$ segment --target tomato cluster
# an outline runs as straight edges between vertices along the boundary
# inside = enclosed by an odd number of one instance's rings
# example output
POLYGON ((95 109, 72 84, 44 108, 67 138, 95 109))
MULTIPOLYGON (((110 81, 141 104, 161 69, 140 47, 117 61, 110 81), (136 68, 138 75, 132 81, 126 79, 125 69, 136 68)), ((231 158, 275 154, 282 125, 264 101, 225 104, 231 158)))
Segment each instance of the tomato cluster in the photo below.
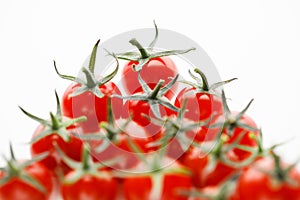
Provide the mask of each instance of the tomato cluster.
POLYGON ((26 161, 16 160, 11 146, 11 159, 5 158, 7 166, 0 168, 0 199, 7 200, 40 200, 60 197, 65 200, 112 200, 116 199, 133 200, 251 200, 279 199, 300 200, 300 173, 293 164, 285 163, 275 152, 276 145, 266 149, 262 144, 262 133, 254 121, 246 113, 253 100, 241 111, 231 111, 226 102, 226 96, 221 87, 235 79, 209 84, 205 73, 197 68, 193 71, 189 70, 190 79, 180 77, 177 67, 172 60, 172 55, 187 53, 194 48, 184 50, 156 51, 154 47, 159 32, 155 24, 156 35, 149 47, 145 48, 135 39, 130 40, 131 44, 137 47, 138 51, 115 54, 109 53, 115 61, 116 66, 108 76, 96 77, 95 70, 97 49, 100 41, 96 42, 89 59, 88 67, 82 67, 82 78, 60 74, 54 61, 55 72, 62 78, 72 82, 61 97, 55 92, 57 107, 56 113, 50 112, 50 119, 43 119, 32 114, 20 107, 23 113, 40 124, 34 132, 30 144, 32 159, 26 161), (122 84, 126 94, 112 80, 119 71, 119 63, 122 59, 128 61, 122 69, 122 84))

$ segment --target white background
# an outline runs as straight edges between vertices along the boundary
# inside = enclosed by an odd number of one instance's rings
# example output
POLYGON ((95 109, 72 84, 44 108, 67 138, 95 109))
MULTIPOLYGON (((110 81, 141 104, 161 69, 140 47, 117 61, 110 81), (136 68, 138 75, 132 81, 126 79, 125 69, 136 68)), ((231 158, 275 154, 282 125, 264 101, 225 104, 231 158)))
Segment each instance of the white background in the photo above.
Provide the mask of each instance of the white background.
MULTIPOLYGON (((210 56, 218 69, 223 80, 235 77, 240 79, 226 87, 227 96, 233 100, 228 103, 233 110, 241 110, 251 98, 255 99, 248 113, 263 130, 266 146, 287 140, 293 139, 278 150, 285 159, 292 162, 300 157, 300 130, 298 130, 300 106, 300 72, 300 6, 296 0, 277 0, 263 1, 259 0, 245 1, 236 0, 218 1, 118 1, 51 1, 15 0, 5 1, 1 0, 0 5, 0 88, 1 93, 0 114, 0 154, 8 154, 8 142, 12 141, 18 158, 29 158, 29 146, 25 143, 30 140, 32 133, 38 124, 22 114, 16 105, 20 105, 27 110, 43 118, 48 118, 49 112, 55 110, 54 88, 61 96, 69 82, 58 78, 53 69, 53 58, 57 61, 59 67, 63 73, 76 75, 97 39, 106 40, 113 36, 133 29, 154 27, 152 22, 154 18, 159 27, 176 31, 189 37, 198 43, 210 56)), ((0 159, 0 165, 4 161, 0 159)))

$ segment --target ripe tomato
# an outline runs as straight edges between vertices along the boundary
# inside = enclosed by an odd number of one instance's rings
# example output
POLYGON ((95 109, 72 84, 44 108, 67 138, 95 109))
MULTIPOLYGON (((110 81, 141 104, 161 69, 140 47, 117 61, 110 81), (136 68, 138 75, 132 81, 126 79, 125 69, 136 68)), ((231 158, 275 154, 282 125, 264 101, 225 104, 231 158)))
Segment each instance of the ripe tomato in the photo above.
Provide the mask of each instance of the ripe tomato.
POLYGON ((23 161, 16 160, 13 153, 12 148, 11 149, 11 159, 7 161, 7 166, 3 169, 0 170, 0 199, 11 200, 21 199, 24 200, 48 200, 53 189, 53 182, 52 177, 50 171, 46 167, 41 164, 37 162, 40 158, 36 157, 31 160, 23 161))
MULTIPOLYGON (((95 176, 87 174, 83 175, 81 178, 74 183, 63 183, 61 187, 61 192, 64 200, 112 200, 116 199, 118 187, 118 183, 117 182, 109 173, 104 171, 100 171, 99 174, 100 177, 95 176)), ((65 180, 72 179, 74 175, 76 172, 72 171, 65 176, 65 180)))
MULTIPOLYGON (((13 177, 7 182, 3 185, 0 185, 0 199, 7 200, 14 200, 18 199, 27 200, 45 200, 49 199, 52 189, 52 178, 51 174, 47 168, 46 168, 42 165, 38 163, 35 163, 25 168, 24 171, 38 182, 41 186, 45 188, 46 191, 44 192, 39 191, 38 189, 27 183, 23 180, 21 180, 17 177, 13 177)), ((5 172, 1 177, 0 175, 0 180, 5 176, 5 172)))
MULTIPOLYGON (((240 112, 234 112, 230 111, 226 101, 225 95, 223 90, 222 92, 222 99, 224 111, 224 115, 219 117, 216 121, 216 124, 220 124, 222 128, 222 133, 229 135, 229 140, 227 140, 227 143, 240 145, 248 147, 257 147, 258 143, 256 139, 251 136, 253 135, 259 139, 260 135, 259 130, 254 121, 250 117, 245 114, 248 109, 253 101, 253 99, 249 102, 247 106, 240 112)), ((241 149, 237 147, 233 150, 236 155, 240 161, 242 161, 248 158, 253 154, 251 152, 241 149)))
POLYGON ((194 79, 195 83, 188 81, 183 82, 193 87, 189 88, 184 88, 179 92, 175 101, 175 106, 181 108, 184 103, 186 108, 184 115, 187 119, 197 122, 197 121, 206 120, 208 121, 206 126, 201 127, 195 137, 195 141, 200 142, 207 141, 211 141, 215 139, 221 130, 221 127, 217 128, 216 127, 212 128, 208 126, 215 123, 215 121, 218 117, 223 115, 223 104, 222 99, 218 96, 219 92, 215 89, 236 79, 235 78, 228 80, 219 82, 209 85, 208 81, 204 73, 199 69, 195 67, 194 71, 198 76, 194 75, 189 69, 189 73, 192 79, 194 79))
POLYGON ((263 200, 267 199, 282 200, 300 200, 300 173, 295 169, 286 170, 289 166, 281 162, 278 162, 279 165, 276 168, 276 165, 271 157, 267 157, 262 159, 257 160, 254 164, 245 169, 242 173, 237 183, 237 193, 242 200, 263 200))
MULTIPOLYGON (((89 64, 88 68, 84 67, 82 69, 85 79, 80 78, 67 75, 60 74, 57 69, 55 62, 54 61, 54 66, 57 74, 63 79, 74 81, 66 90, 63 96, 63 100, 62 107, 64 115, 71 118, 75 118, 81 116, 86 116, 87 120, 82 124, 82 128, 84 132, 97 132, 99 129, 99 122, 107 120, 107 102, 110 97, 113 93, 120 95, 121 93, 117 86, 112 82, 109 81, 117 74, 119 68, 119 64, 117 58, 113 55, 117 63, 116 67, 113 72, 106 76, 102 77, 96 77, 94 72, 95 68, 96 58, 97 51, 100 40, 98 40, 95 44, 89 60, 89 64)), ((113 99, 112 102, 114 109, 115 113, 115 117, 119 117, 121 109, 123 104, 121 99, 113 99)))
MULTIPOLYGON (((72 118, 83 116, 87 116, 87 121, 81 123, 84 132, 95 132, 99 130, 99 123, 103 121, 107 121, 108 111, 107 102, 112 94, 121 94, 121 93, 117 86, 113 82, 109 82, 105 84, 100 86, 99 87, 100 91, 104 94, 104 97, 100 98, 94 95, 91 91, 87 91, 81 94, 76 96, 71 97, 69 96, 75 92, 81 85, 77 83, 72 83, 66 90, 63 96, 62 101, 62 109, 63 115, 72 118)), ((123 104, 122 100, 114 97, 111 101, 115 117, 118 118, 121 116, 121 112, 123 104)))
MULTIPOLYGON (((202 151, 198 148, 191 148, 188 153, 185 154, 183 161, 184 165, 191 169, 193 176, 193 182, 196 186, 201 188, 209 186, 216 186, 224 181, 234 174, 237 171, 234 167, 227 164, 218 159, 218 153, 215 154, 214 150, 208 153, 202 151)), ((232 161, 236 161, 237 159, 235 155, 232 151, 226 152, 226 157, 232 161)), ((219 152, 222 153, 224 152, 219 152)))
MULTIPOLYGON (((55 170, 62 170, 62 172, 66 173, 69 169, 62 160, 60 156, 57 153, 56 148, 55 150, 55 145, 57 145, 70 157, 75 160, 80 160, 82 144, 83 144, 82 140, 69 133, 72 131, 78 131, 77 129, 72 130, 72 129, 66 133, 69 138, 69 141, 65 141, 62 137, 54 132, 53 133, 46 136, 31 144, 31 154, 33 157, 37 155, 45 152, 49 152, 48 156, 42 160, 40 162, 53 172, 55 173, 55 170)), ((41 126, 38 126, 33 135, 32 140, 36 140, 34 139, 41 134, 45 129, 44 125, 39 125, 41 126)))
MULTIPOLYGON (((74 160, 70 158, 59 149, 58 151, 62 158, 68 165, 72 169, 69 173, 65 175, 61 183, 61 190, 62 196, 64 200, 112 200, 116 199, 118 188, 118 183, 116 179, 112 175, 109 171, 103 170, 104 164, 98 162, 94 162, 91 154, 90 153, 90 148, 89 144, 85 143, 81 149, 82 153, 81 160, 80 162, 74 160)), ((119 160, 115 160, 114 163, 118 161, 119 160)))
MULTIPOLYGON (((231 144, 237 141, 241 137, 240 141, 238 143, 238 144, 250 147, 255 147, 258 145, 256 140, 252 137, 251 138, 251 134, 253 134, 258 137, 259 137, 259 133, 258 128, 255 122, 249 116, 244 114, 239 120, 239 123, 245 124, 248 126, 254 128, 252 129, 257 129, 256 131, 250 130, 244 127, 238 126, 235 127, 230 135, 229 139, 227 142, 231 144)), ((248 158, 251 154, 251 152, 248 152, 244 150, 237 148, 236 148, 233 150, 240 160, 244 160, 248 158)), ((225 128, 223 132, 224 133, 229 134, 228 131, 229 130, 225 128)))
MULTIPOLYGON (((125 118, 132 117, 133 121, 134 121, 143 127, 148 131, 151 136, 154 136, 160 132, 161 127, 150 121, 152 120, 147 117, 153 118, 157 118, 156 117, 147 101, 129 100, 124 104, 123 111, 122 110, 124 119, 125 118)), ((159 108, 161 116, 170 116, 176 113, 176 112, 166 107, 159 105, 159 108)))
MULTIPOLYGON (((144 65, 141 71, 141 76, 146 83, 148 84, 151 89, 155 89, 154 88, 160 79, 165 80, 163 86, 170 82, 170 77, 174 77, 178 72, 177 68, 175 64, 170 57, 155 57, 157 58, 150 59, 148 63, 144 65)), ((122 82, 128 94, 132 94, 143 91, 138 80, 138 73, 133 70, 133 65, 137 65, 139 63, 136 61, 130 61, 125 64, 122 73, 122 82)), ((170 99, 173 97, 176 91, 178 85, 177 83, 166 93, 166 97, 170 99)))
POLYGON ((167 199, 178 200, 186 200, 189 198, 186 196, 181 194, 181 192, 191 189, 192 183, 190 175, 181 172, 176 172, 176 168, 179 169, 184 167, 181 166, 174 160, 172 165, 158 171, 141 174, 137 174, 130 177, 126 177, 124 181, 123 189, 124 195, 126 200, 136 200, 140 199, 147 200, 167 199))
POLYGON ((184 88, 178 93, 177 97, 178 101, 175 101, 175 106, 180 108, 184 100, 186 100, 186 108, 185 117, 191 120, 196 121, 205 120, 210 118, 210 117, 222 115, 223 111, 223 109, 222 102, 220 98, 212 94, 210 94, 206 92, 200 92, 195 88, 184 88))
POLYGON ((80 150, 82 145, 82 141, 78 138, 74 137, 70 132, 78 132, 79 130, 77 123, 86 119, 86 117, 82 117, 71 119, 62 116, 59 99, 57 93, 55 92, 57 107, 56 115, 53 115, 50 111, 50 120, 45 120, 35 116, 29 113, 20 107, 21 111, 26 115, 32 119, 39 122, 40 124, 35 131, 32 138, 31 143, 31 152, 32 156, 42 153, 47 152, 49 153, 47 157, 40 161, 53 172, 55 173, 55 170, 63 170, 64 173, 67 169, 62 162, 55 149, 55 145, 57 145, 61 148, 71 157, 75 159, 80 160, 80 150))

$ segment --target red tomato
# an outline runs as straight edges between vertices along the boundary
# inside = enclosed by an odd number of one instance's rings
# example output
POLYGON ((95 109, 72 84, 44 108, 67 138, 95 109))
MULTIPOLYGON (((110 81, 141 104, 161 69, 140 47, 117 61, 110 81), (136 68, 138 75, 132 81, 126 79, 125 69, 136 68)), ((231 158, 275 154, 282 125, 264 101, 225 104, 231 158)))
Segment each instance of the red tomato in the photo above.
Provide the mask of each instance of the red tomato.
MULTIPOLYGON (((237 183, 237 193, 242 200, 264 200, 268 199, 277 200, 300 200, 300 173, 295 169, 293 169, 286 174, 282 174, 277 171, 272 158, 268 157, 259 160, 249 167, 243 171, 237 183)), ((286 164, 280 163, 281 167, 286 166, 283 168, 287 168, 286 164)))
MULTIPOLYGON (((112 82, 107 82, 106 84, 99 86, 100 91, 106 96, 100 98, 94 95, 91 91, 87 91, 79 95, 73 97, 69 97, 69 95, 74 93, 75 90, 82 86, 77 83, 72 83, 66 90, 63 96, 62 103, 62 109, 63 115, 72 118, 83 116, 87 116, 87 121, 81 123, 83 131, 88 133, 93 132, 97 132, 99 129, 99 123, 103 121, 107 121, 108 111, 107 102, 109 98, 112 94, 117 94, 121 95, 121 93, 117 86, 112 82)), ((112 98, 111 100, 113 112, 116 119, 120 117, 122 109, 123 103, 121 99, 116 98, 112 98)))
MULTIPOLYGON (((251 137, 251 133, 259 137, 259 133, 258 128, 254 121, 248 116, 244 114, 238 121, 241 123, 245 124, 248 126, 254 128, 252 129, 257 129, 257 131, 252 131, 246 128, 242 127, 238 125, 234 126, 233 124, 234 128, 230 136, 229 137, 228 143, 235 143, 240 136, 241 138, 238 144, 247 146, 251 147, 255 147, 258 145, 256 140, 251 137), (240 135, 243 134, 243 136, 240 135)), ((244 160, 248 158, 251 154, 251 152, 250 152, 236 148, 232 151, 238 156, 239 160, 244 160)), ((223 133, 228 134, 228 129, 227 129, 230 124, 229 125, 225 125, 227 128, 225 127, 224 126, 223 133)), ((237 115, 236 111, 232 114, 237 115)))
POLYGON ((150 172, 143 175, 137 174, 134 176, 125 178, 123 188, 124 195, 126 200, 141 200, 139 199, 148 200, 168 199, 177 200, 187 200, 189 197, 179 194, 183 191, 190 190, 192 186, 192 183, 190 175, 173 171, 172 173, 171 170, 176 168, 181 167, 176 161, 172 161, 174 162, 171 166, 156 172, 150 172), (166 171, 170 170, 170 172, 166 171))
MULTIPOLYGON (((151 89, 155 89, 154 88, 160 79, 165 80, 163 86, 170 82, 170 77, 174 77, 178 72, 177 68, 175 64, 170 57, 164 56, 166 57, 159 57, 153 58, 145 65, 143 67, 141 71, 141 76, 146 83, 148 84, 151 89)), ((138 92, 142 92, 142 89, 138 80, 138 73, 135 71, 133 71, 133 65, 137 65, 139 63, 135 61, 129 61, 124 67, 122 73, 122 81, 125 88, 128 94, 133 94, 138 92)), ((165 96, 170 99, 173 97, 176 92, 177 86, 177 82, 172 88, 172 89, 167 92, 165 96)))
MULTIPOLYGON (((52 171, 55 172, 55 170, 61 170, 66 173, 69 169, 63 162, 61 158, 56 151, 55 146, 56 145, 62 149, 65 153, 66 154, 73 159, 76 160, 80 161, 81 152, 82 146, 83 143, 81 139, 76 137, 71 134, 67 134, 71 141, 64 141, 64 139, 60 136, 54 132, 53 133, 47 136, 42 138, 35 142, 31 145, 31 154, 33 157, 37 155, 45 152, 49 152, 49 155, 47 157, 40 161, 45 166, 52 171)), ((34 140, 45 128, 43 125, 39 125, 36 129, 32 139, 34 140)), ((74 129, 73 131, 78 131, 74 129)), ((67 131, 71 131, 73 130, 69 130, 67 131)))
POLYGON ((40 164, 36 162, 29 165, 24 168, 20 169, 19 166, 25 162, 14 161, 13 164, 15 168, 12 170, 15 170, 15 174, 11 174, 10 172, 0 172, 0 181, 3 181, 6 176, 10 176, 8 180, 4 184, 0 184, 0 199, 7 200, 48 200, 52 191, 53 187, 52 177, 50 172, 47 168, 40 164), (22 174, 24 177, 24 173, 25 174, 30 177, 42 187, 46 191, 42 191, 22 179, 22 174))
MULTIPOLYGON (((196 186, 201 188, 209 186, 215 186, 221 183, 227 179, 231 176, 236 172, 235 168, 226 164, 222 162, 216 158, 212 157, 214 156, 213 154, 204 152, 197 148, 191 148, 189 152, 187 153, 186 154, 183 160, 184 165, 191 169, 191 170, 193 174, 193 181, 195 185, 196 186), (212 167, 212 163, 212 162, 216 162, 212 167), (215 161, 211 159, 216 159, 215 161), (210 169, 211 166, 212 168, 210 169)), ((237 159, 235 155, 232 151, 229 151, 226 156, 227 157, 232 161, 238 160, 237 159)))
POLYGON ((183 103, 185 99, 186 101, 186 108, 185 117, 191 120, 196 121, 204 120, 208 119, 212 117, 216 118, 218 116, 223 114, 223 109, 222 102, 220 98, 214 95, 210 94, 206 92, 199 92, 194 88, 184 88, 178 93, 177 97, 178 101, 175 101, 175 106, 180 108, 183 103))
MULTIPOLYGON (((118 190, 118 184, 117 182, 111 175, 104 171, 99 171, 100 176, 95 176, 87 174, 84 175, 78 180, 74 183, 62 183, 61 190, 62 196, 64 200, 112 200, 116 199, 117 194, 118 190)), ((74 175, 75 171, 72 171, 65 176, 65 180, 71 179, 74 175)))
MULTIPOLYGON (((160 133, 161 129, 161 127, 151 122, 146 116, 153 118, 156 118, 150 107, 149 103, 146 101, 131 100, 127 100, 123 108, 123 118, 125 118, 132 117, 133 121, 134 121, 145 128, 151 136, 155 136, 155 135, 160 133)), ((168 108, 161 105, 159 105, 159 106, 161 117, 168 116, 170 116, 177 113, 174 111, 168 108)))

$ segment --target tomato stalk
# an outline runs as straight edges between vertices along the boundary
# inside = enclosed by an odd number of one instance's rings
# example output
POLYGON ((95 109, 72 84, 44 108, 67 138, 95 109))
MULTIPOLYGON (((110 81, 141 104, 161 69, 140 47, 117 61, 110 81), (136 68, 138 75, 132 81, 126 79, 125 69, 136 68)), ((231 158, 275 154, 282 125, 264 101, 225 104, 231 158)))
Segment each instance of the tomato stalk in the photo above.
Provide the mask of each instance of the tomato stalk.
POLYGON ((41 160, 48 156, 48 153, 43 153, 36 156, 30 160, 23 162, 19 162, 16 160, 12 145, 11 142, 9 146, 10 150, 10 159, 8 159, 4 156, 3 156, 6 161, 7 164, 5 168, 0 168, 0 171, 4 173, 4 178, 3 176, 0 180, 0 188, 3 184, 4 185, 14 178, 18 179, 26 183, 41 192, 45 194, 47 192, 45 187, 38 182, 40 181, 37 180, 25 171, 26 168, 34 163, 36 163, 41 160))
POLYGON ((247 110, 248 110, 254 99, 251 99, 250 101, 242 111, 235 115, 233 115, 229 108, 227 103, 226 98, 224 91, 222 91, 222 100, 224 109, 225 119, 225 120, 223 124, 223 130, 227 130, 226 131, 229 136, 232 136, 233 132, 236 127, 240 127, 250 131, 258 132, 258 129, 254 127, 252 127, 240 121, 241 119, 245 114, 247 110))
POLYGON ((185 99, 182 106, 178 112, 178 113, 177 117, 173 116, 167 117, 167 116, 162 119, 155 119, 145 115, 143 116, 145 117, 152 121, 156 124, 162 127, 164 127, 165 132, 164 132, 162 137, 157 141, 155 141, 148 145, 157 146, 161 146, 163 147, 168 144, 169 141, 174 138, 178 138, 177 139, 180 145, 183 150, 187 150, 188 149, 190 145, 197 145, 193 140, 193 138, 188 137, 185 133, 192 131, 196 132, 195 129, 198 129, 208 124, 208 120, 198 121, 200 122, 194 122, 188 121, 184 118, 184 114, 186 111, 186 101, 185 99))
POLYGON ((24 114, 30 118, 38 122, 45 127, 43 131, 38 135, 31 140, 31 144, 32 143, 36 142, 45 137, 49 135, 56 134, 63 138, 64 141, 66 142, 70 141, 70 136, 67 132, 67 128, 72 125, 77 124, 75 123, 86 121, 86 117, 84 116, 68 120, 63 119, 63 115, 62 115, 60 103, 57 92, 55 91, 56 100, 56 104, 57 110, 55 116, 51 111, 50 114, 50 120, 47 120, 43 119, 31 114, 19 106, 19 107, 24 114))
POLYGON ((217 82, 210 85, 209 84, 206 76, 200 69, 196 68, 195 67, 194 72, 199 75, 200 78, 199 78, 193 74, 192 73, 190 70, 188 71, 191 78, 195 80, 196 83, 184 80, 182 81, 181 82, 191 86, 196 89, 197 94, 198 93, 203 92, 211 94, 216 94, 214 90, 222 86, 235 80, 237 80, 237 78, 233 78, 228 80, 217 82))
POLYGON ((173 55, 184 54, 196 49, 195 47, 184 50, 171 50, 156 52, 153 50, 154 46, 157 41, 158 37, 158 30, 157 26, 154 21, 155 31, 155 35, 153 40, 150 44, 148 48, 144 48, 135 38, 131 39, 129 42, 139 50, 139 54, 138 52, 132 52, 120 53, 116 54, 116 57, 120 59, 134 61, 138 62, 138 65, 133 65, 133 70, 137 72, 142 70, 143 67, 152 59, 160 57, 169 56, 173 55))
POLYGON ((126 100, 131 100, 144 101, 149 103, 150 108, 153 113, 157 118, 161 118, 161 115, 159 107, 160 105, 170 109, 177 112, 179 111, 179 108, 175 107, 168 99, 164 98, 164 96, 171 88, 176 82, 179 76, 178 74, 166 85, 162 87, 162 85, 164 82, 164 80, 160 80, 157 84, 154 89, 151 89, 147 84, 141 77, 140 72, 138 72, 138 79, 141 86, 144 92, 140 94, 140 93, 135 94, 128 96, 113 95, 112 97, 115 97, 120 98, 126 100))
POLYGON ((81 69, 85 76, 86 80, 80 79, 80 78, 68 75, 64 75, 58 72, 57 65, 56 67, 56 63, 54 60, 54 66, 55 70, 59 77, 63 79, 70 80, 77 83, 81 85, 81 87, 77 88, 73 93, 69 95, 69 98, 77 96, 84 93, 88 91, 91 91, 96 97, 101 98, 105 96, 98 87, 101 86, 108 82, 117 74, 119 67, 119 63, 117 58, 114 54, 110 54, 115 58, 117 64, 115 69, 111 73, 104 77, 99 79, 97 79, 94 73, 96 58, 97 50, 100 40, 98 40, 94 46, 91 55, 88 68, 84 67, 81 69))
POLYGON ((120 162, 121 158, 119 157, 114 158, 106 161, 100 162, 94 162, 91 153, 90 146, 88 143, 84 143, 82 146, 81 162, 80 162, 73 160, 66 155, 56 144, 55 147, 57 151, 62 158, 65 163, 75 172, 72 176, 64 179, 64 183, 70 184, 74 183, 80 179, 85 175, 89 175, 97 177, 104 177, 106 176, 106 172, 100 170, 106 167, 106 166, 114 164, 120 162))

